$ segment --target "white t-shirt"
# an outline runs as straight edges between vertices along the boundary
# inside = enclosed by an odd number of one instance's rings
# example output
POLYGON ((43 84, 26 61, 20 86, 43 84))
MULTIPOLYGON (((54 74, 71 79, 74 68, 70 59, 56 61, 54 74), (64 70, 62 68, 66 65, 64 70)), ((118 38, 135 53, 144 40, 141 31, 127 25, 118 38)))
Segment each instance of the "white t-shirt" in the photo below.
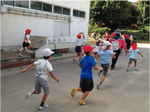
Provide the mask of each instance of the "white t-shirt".
POLYGON ((27 38, 27 41, 25 42, 30 43, 31 43, 30 39, 30 35, 26 34, 28 35, 25 35, 24 39, 27 38))
POLYGON ((43 79, 47 81, 48 81, 48 76, 49 72, 53 70, 51 63, 47 60, 43 59, 39 60, 35 62, 34 63, 36 67, 36 76, 38 76, 43 79))
POLYGON ((82 44, 83 39, 83 35, 82 34, 80 39, 77 38, 76 42, 76 46, 81 46, 82 44))

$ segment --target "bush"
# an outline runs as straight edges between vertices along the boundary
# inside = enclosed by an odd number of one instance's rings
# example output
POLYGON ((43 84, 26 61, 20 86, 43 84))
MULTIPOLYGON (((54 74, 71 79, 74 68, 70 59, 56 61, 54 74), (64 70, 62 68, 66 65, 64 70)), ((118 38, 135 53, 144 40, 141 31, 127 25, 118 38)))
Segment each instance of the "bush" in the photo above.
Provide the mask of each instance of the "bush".
POLYGON ((109 32, 107 31, 111 29, 103 28, 99 28, 101 27, 95 29, 96 34, 97 33, 104 34, 105 32, 109 32))

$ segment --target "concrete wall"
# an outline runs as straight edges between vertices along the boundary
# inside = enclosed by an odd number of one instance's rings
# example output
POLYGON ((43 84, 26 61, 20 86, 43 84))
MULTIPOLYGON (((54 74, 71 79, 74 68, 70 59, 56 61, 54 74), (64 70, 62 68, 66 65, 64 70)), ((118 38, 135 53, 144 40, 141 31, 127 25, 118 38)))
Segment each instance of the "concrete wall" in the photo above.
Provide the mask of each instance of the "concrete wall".
MULTIPOLYGON (((29 16, 20 15, 9 13, 1 14, 0 12, 1 16, 1 28, 2 26, 1 33, 1 39, 2 43, 1 44, 2 48, 6 51, 15 51, 19 49, 22 45, 22 44, 24 37, 25 30, 29 28, 30 29, 32 30, 31 35, 53 37, 53 35, 54 21, 58 21, 57 20, 48 18, 35 17, 29 16)), ((89 11, 90 1, 46 1, 44 2, 48 3, 61 6, 63 7, 70 8, 71 10, 71 18, 72 22, 70 22, 70 37, 64 37, 69 39, 68 40, 74 41, 76 40, 76 36, 79 32, 83 31, 84 32, 86 37, 85 41, 87 40, 88 34, 88 29, 89 15, 89 11), (87 17, 83 18, 77 17, 73 17, 73 9, 75 9, 86 12, 85 15, 87 17)))

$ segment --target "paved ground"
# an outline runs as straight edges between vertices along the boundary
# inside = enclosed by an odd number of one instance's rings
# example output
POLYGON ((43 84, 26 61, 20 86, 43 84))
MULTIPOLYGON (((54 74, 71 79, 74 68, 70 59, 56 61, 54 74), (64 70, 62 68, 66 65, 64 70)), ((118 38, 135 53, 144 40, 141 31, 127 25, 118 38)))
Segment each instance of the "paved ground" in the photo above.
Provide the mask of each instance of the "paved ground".
MULTIPOLYGON (((116 66, 116 70, 112 71, 109 71, 107 76, 100 90, 96 90, 96 85, 100 79, 97 75, 97 72, 93 70, 94 82, 95 86, 93 90, 85 100, 87 104, 86 106, 79 106, 77 103, 80 98, 82 94, 81 92, 76 94, 74 98, 70 97, 70 93, 73 87, 78 87, 80 78, 80 69, 78 66, 78 62, 73 62, 71 58, 60 60, 55 60, 51 61, 54 69, 53 72, 60 80, 60 83, 55 82, 51 77, 49 77, 50 93, 46 102, 49 106, 48 110, 44 110, 44 112, 98 112, 149 112, 149 49, 145 48, 138 48, 144 56, 144 58, 140 57, 140 55, 137 56, 138 60, 137 67, 139 71, 133 71, 133 63, 130 68, 130 72, 126 72, 126 69, 128 61, 129 55, 127 57, 124 53, 120 56, 116 66)), ((30 69, 30 70, 23 74, 20 73, 21 69, 25 68, 27 66, 17 67, 18 68, 6 69, 1 71, 2 75, 1 80, 1 112, 39 112, 38 107, 42 98, 43 92, 39 95, 34 95, 27 100, 26 101, 24 97, 27 92, 34 87, 35 72, 35 68, 30 69)), ((98 59, 98 66, 100 66, 100 63, 98 59)))

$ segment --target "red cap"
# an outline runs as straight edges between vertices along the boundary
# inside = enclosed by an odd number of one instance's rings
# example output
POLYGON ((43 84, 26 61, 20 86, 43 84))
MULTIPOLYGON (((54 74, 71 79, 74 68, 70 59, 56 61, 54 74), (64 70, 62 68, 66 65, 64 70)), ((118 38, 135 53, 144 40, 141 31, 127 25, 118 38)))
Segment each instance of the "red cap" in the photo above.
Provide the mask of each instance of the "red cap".
POLYGON ((78 33, 77 38, 79 38, 80 40, 81 36, 80 33, 79 35, 78 33))
POLYGON ((94 48, 89 45, 85 45, 83 48, 84 52, 88 52, 94 50, 92 49, 94 48))
POLYGON ((132 49, 135 50, 137 49, 137 43, 133 43, 132 45, 132 49))
POLYGON ((130 36, 126 35, 126 38, 129 39, 129 37, 130 36))
POLYGON ((108 35, 105 37, 108 39, 111 37, 108 35))
POLYGON ((114 32, 110 35, 115 36, 116 34, 114 32))
POLYGON ((25 33, 26 31, 26 34, 28 34, 32 31, 30 29, 26 29, 25 33))

